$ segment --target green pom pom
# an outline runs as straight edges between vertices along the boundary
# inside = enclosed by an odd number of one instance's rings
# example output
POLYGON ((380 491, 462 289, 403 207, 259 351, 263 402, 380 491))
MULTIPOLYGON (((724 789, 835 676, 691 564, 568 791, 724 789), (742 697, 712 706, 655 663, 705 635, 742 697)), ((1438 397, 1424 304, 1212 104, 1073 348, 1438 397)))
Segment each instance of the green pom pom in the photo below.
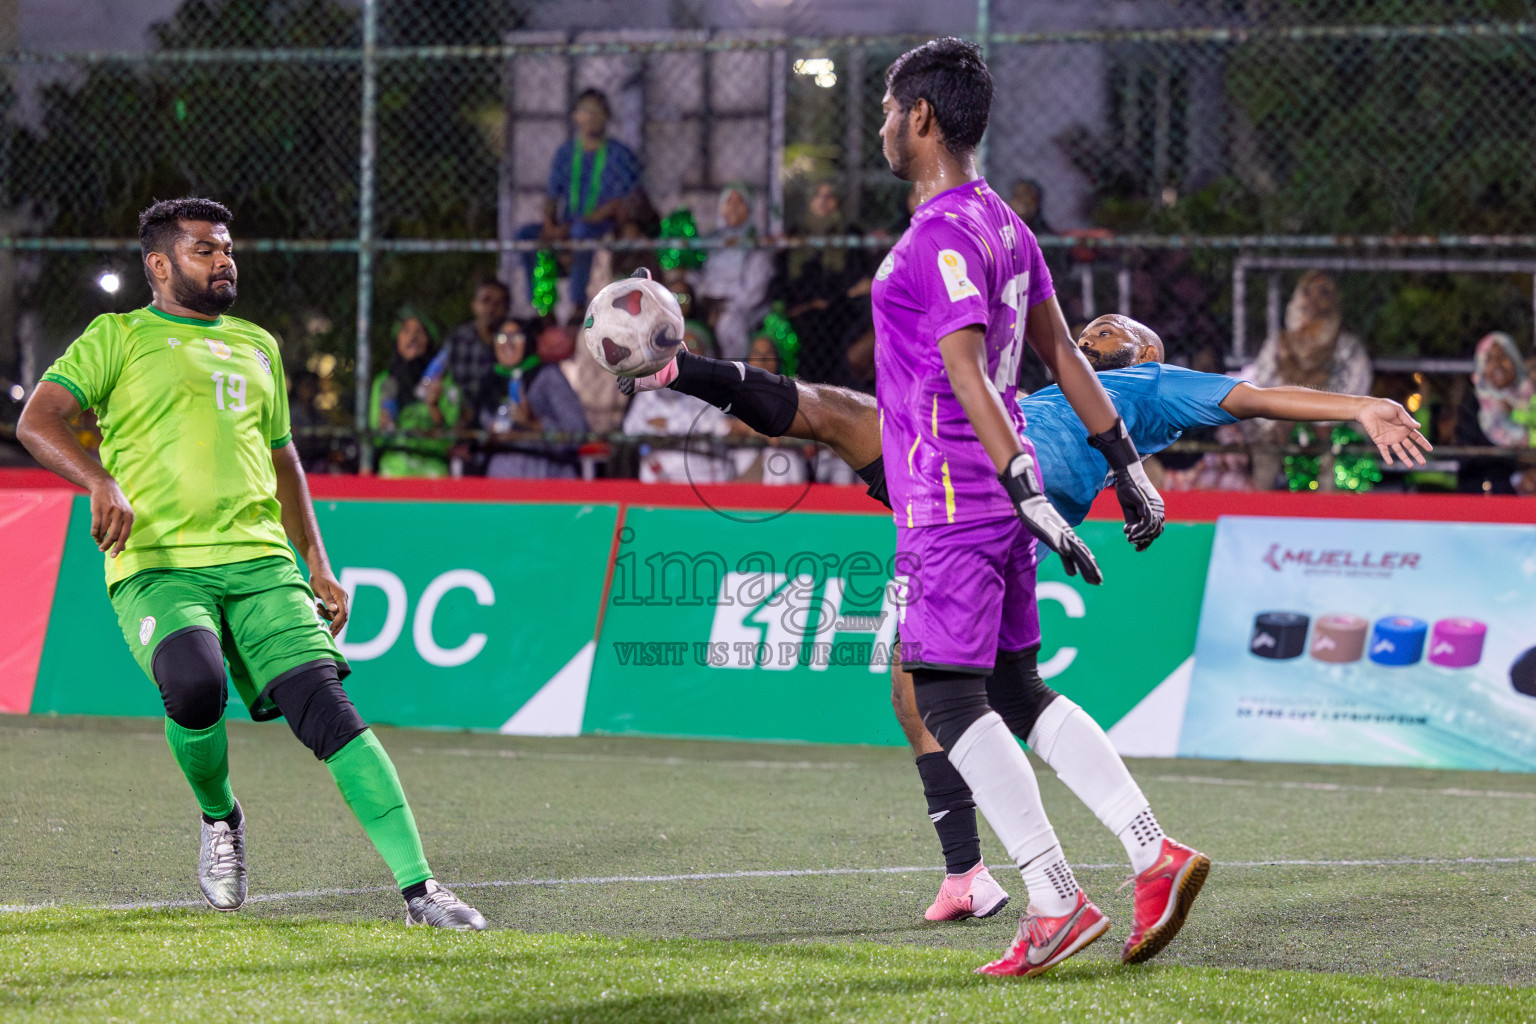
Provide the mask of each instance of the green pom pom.
POLYGON ((557 284, 559 273, 558 260, 552 250, 541 250, 536 255, 533 277, 533 291, 531 302, 539 316, 546 316, 554 306, 558 296, 557 284))
MULTIPOLYGON (((685 207, 680 207, 661 219, 659 235, 662 239, 698 238, 698 232, 691 210, 685 207)), ((683 269, 696 269, 703 266, 706 254, 703 250, 687 248, 663 248, 657 250, 657 260, 664 270, 683 269)))
POLYGON ((759 336, 766 335, 772 340, 779 355, 781 373, 792 377, 797 374, 800 349, 800 340, 789 319, 783 314, 784 304, 777 301, 764 317, 758 332, 759 336))

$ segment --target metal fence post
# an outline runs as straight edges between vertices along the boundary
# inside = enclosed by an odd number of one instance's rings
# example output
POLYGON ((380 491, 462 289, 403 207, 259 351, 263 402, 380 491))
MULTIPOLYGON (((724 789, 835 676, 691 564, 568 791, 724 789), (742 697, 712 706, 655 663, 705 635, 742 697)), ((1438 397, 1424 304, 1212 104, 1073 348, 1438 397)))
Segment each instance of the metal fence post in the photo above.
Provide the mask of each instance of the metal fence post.
POLYGON ((361 112, 359 159, 359 185, 355 383, 355 424, 359 438, 359 472, 369 472, 372 461, 369 412, 371 390, 370 341, 374 262, 374 217, 377 132, 376 115, 378 21, 378 0, 363 0, 362 11, 361 112))
MULTIPOLYGON (((983 60, 990 63, 991 11, 990 0, 977 0, 976 15, 976 28, 977 42, 981 49, 983 60)), ((978 174, 985 178, 987 169, 988 141, 986 134, 984 133, 975 150, 975 159, 978 174)))
POLYGON ((1228 367, 1241 366, 1247 357, 1246 318, 1246 264, 1244 256, 1240 255, 1233 261, 1232 280, 1232 325, 1231 350, 1228 362, 1228 367))

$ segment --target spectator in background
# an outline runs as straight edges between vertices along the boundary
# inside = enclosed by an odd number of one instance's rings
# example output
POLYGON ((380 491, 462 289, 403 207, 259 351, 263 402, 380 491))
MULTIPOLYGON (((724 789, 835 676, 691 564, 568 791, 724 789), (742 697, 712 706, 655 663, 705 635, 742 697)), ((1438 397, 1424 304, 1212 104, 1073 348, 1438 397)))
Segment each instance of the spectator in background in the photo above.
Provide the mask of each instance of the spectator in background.
MULTIPOLYGON (((869 305, 870 274, 864 250, 805 247, 788 251, 785 257, 784 298, 790 320, 801 342, 798 377, 815 382, 847 383, 843 357, 855 329, 869 305)), ((796 233, 811 236, 854 234, 863 232, 845 223, 834 183, 827 180, 813 185, 805 216, 796 233)))
MULTIPOLYGON (((1357 336, 1342 330, 1337 283, 1330 274, 1310 270, 1301 276, 1286 310, 1284 329, 1264 342, 1249 380, 1259 387, 1291 385, 1342 393, 1369 394, 1373 370, 1369 356, 1357 336)), ((1244 432, 1251 444, 1283 445, 1292 433, 1292 425, 1264 419, 1245 420, 1244 432)), ((1283 459, 1278 452, 1256 451, 1252 454, 1253 482, 1257 489, 1274 489, 1283 459)), ((1329 488, 1333 478, 1331 461, 1326 455, 1318 477, 1323 490, 1329 488)))
POLYGON ((731 184, 721 191, 718 207, 718 227, 711 237, 721 242, 723 247, 710 249, 695 289, 696 298, 710 300, 710 322, 722 359, 744 359, 748 353, 752 330, 767 309, 768 291, 773 278, 774 260, 772 252, 756 247, 756 232, 750 221, 752 209, 752 191, 744 184, 731 184))
MULTIPOLYGON (((713 406, 695 397, 667 388, 636 393, 624 420, 623 431, 629 436, 686 437, 687 441, 672 447, 641 445, 638 477, 642 482, 699 483, 725 482, 732 478, 731 464, 719 449, 718 440, 731 432, 732 419, 713 406)), ((693 354, 714 355, 706 341, 707 331, 701 331, 696 323, 685 326, 684 343, 693 354)))
POLYGON ((684 342, 690 351, 716 357, 718 352, 713 333, 706 325, 695 319, 684 319, 684 342))
MULTIPOLYGON (((696 320, 698 312, 693 285, 687 278, 687 271, 673 270, 664 272, 664 282, 678 303, 682 315, 685 321, 696 320)), ((714 348, 711 334, 710 349, 714 348)))
MULTIPOLYGON (((296 447, 305 471, 309 473, 329 473, 334 439, 315 435, 314 430, 332 425, 330 419, 316 404, 322 390, 322 382, 317 374, 309 370, 301 370, 292 374, 289 403, 290 423, 296 447)), ((82 437, 81 444, 92 452, 96 449, 82 437)), ((94 417, 90 422, 94 428, 94 417)))
POLYGON ((1533 388, 1529 373, 1512 338, 1504 332, 1493 332, 1481 339, 1476 346, 1472 380, 1477 402, 1477 423, 1490 445, 1511 448, 1532 448, 1532 427, 1536 425, 1524 420, 1530 414, 1533 388))
POLYGON ((399 425, 400 411, 417 401, 416 391, 437 349, 437 329, 421 315, 406 308, 397 316, 391 328, 392 348, 390 361, 373 379, 370 400, 370 422, 374 429, 388 431, 413 429, 399 425))
POLYGON ((899 239, 909 226, 918 204, 916 187, 912 186, 908 188, 904 198, 904 211, 882 231, 876 232, 899 239))
MULTIPOLYGON (((1515 449, 1531 449, 1531 422, 1526 419, 1536 410, 1532 403, 1536 388, 1512 338, 1505 332, 1491 332, 1477 343, 1470 389, 1466 390, 1456 419, 1455 444, 1474 447, 1493 446, 1515 449)), ((1505 494, 1536 492, 1536 471, 1511 459, 1464 459, 1458 473, 1458 491, 1505 494)))
POLYGON ((429 320, 407 309, 398 316, 391 332, 394 340, 393 351, 387 367, 374 377, 370 395, 369 424, 372 430, 389 433, 398 432, 404 436, 378 438, 378 475, 387 478, 410 477, 440 478, 448 474, 447 453, 449 441, 422 436, 437 427, 427 403, 417 397, 418 388, 436 351, 436 330, 429 320))
MULTIPOLYGON (((597 89, 586 89, 578 95, 571 116, 574 136, 558 149, 551 163, 541 223, 525 225, 516 232, 517 239, 550 242, 569 240, 599 239, 623 234, 625 227, 648 209, 641 186, 643 169, 637 154, 607 134, 611 111, 606 95, 597 89)), ((570 254, 569 297, 576 310, 585 310, 593 252, 581 251, 570 254)), ((533 293, 537 252, 522 254, 531 297, 533 293)))
POLYGON ((441 378, 429 381, 426 398, 439 411, 434 419, 449 428, 476 427, 486 413, 493 413, 502 400, 497 386, 506 382, 494 373, 498 362, 495 350, 496 335, 508 315, 509 291, 500 281, 492 279, 480 282, 475 288, 471 304, 472 319, 453 329, 445 339, 446 373, 457 386, 459 397, 456 409, 448 409, 442 399, 446 382, 441 378))
MULTIPOLYGON (((731 451, 737 481, 772 485, 804 484, 809 473, 804 452, 796 445, 785 445, 780 438, 765 439, 766 446, 742 446, 731 451)), ((761 329, 752 340, 747 361, 751 365, 771 373, 793 373, 794 367, 787 365, 777 339, 761 329)), ((727 424, 728 435, 736 437, 762 437, 753 430, 733 418, 729 418, 727 424)))
POLYGON ((535 352, 529 354, 527 334, 519 322, 508 319, 497 333, 495 347, 500 398, 497 408, 482 424, 492 435, 493 452, 487 464, 486 476, 498 478, 573 478, 578 475, 574 444, 543 441, 536 436, 541 432, 585 434, 589 428, 580 401, 558 366, 572 354, 571 333, 560 325, 547 325, 537 336, 535 352))
POLYGON ((620 430, 630 399, 617 388, 613 374, 599 365, 585 344, 576 342, 571 357, 560 362, 559 367, 580 403, 590 431, 599 434, 610 434, 620 430))
POLYGON ((1007 204, 1035 235, 1049 235, 1055 233, 1043 217, 1043 191, 1039 183, 1033 179, 1026 178, 1016 181, 1013 186, 1007 204))

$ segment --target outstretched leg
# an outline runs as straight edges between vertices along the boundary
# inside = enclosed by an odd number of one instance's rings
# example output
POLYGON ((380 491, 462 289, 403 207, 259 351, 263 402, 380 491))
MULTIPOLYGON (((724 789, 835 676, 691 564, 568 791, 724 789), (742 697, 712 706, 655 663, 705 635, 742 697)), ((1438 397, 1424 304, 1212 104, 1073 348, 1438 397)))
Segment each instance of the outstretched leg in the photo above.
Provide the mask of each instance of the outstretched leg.
POLYGON ((620 387, 650 390, 666 387, 696 397, 732 415, 764 436, 797 438, 827 445, 852 468, 859 471, 879 460, 881 454, 879 417, 873 396, 846 388, 800 381, 741 362, 716 359, 680 351, 674 362, 652 376, 633 381, 620 377, 620 387))
POLYGON ((484 929, 485 918, 436 882, 424 854, 417 825, 392 761, 356 710, 342 686, 336 664, 327 658, 297 668, 270 686, 269 694, 296 736, 328 768, 345 801, 394 876, 407 907, 407 923, 463 930, 484 929))

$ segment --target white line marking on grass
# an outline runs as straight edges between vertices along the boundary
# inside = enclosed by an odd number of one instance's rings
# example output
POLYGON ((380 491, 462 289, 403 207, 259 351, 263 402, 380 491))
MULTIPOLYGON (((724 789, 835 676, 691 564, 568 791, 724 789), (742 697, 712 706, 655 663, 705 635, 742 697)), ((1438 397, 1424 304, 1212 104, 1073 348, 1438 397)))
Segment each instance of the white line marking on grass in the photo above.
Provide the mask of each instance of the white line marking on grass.
MULTIPOLYGON (((943 866, 901 866, 858 868, 741 870, 726 872, 597 876, 453 882, 446 883, 450 889, 458 890, 663 883, 725 881, 744 879, 895 875, 943 872, 943 866)), ((1280 859, 1214 862, 1216 868, 1479 866, 1536 864, 1536 856, 1525 857, 1350 859, 1280 859)), ((0 913, 21 913, 60 908, 92 910, 153 910, 204 907, 203 900, 167 900, 95 904, 50 903, 30 905, 0 905, 0 913)), ((246 901, 251 904, 322 899, 344 896, 391 894, 398 893, 392 886, 320 889, 253 895, 246 901)), ((1128 871, 1124 863, 1072 864, 1075 871, 1128 871)))
POLYGON ((871 766, 848 762, 711 759, 700 759, 671 756, 665 757, 539 752, 506 749, 428 748, 418 746, 411 749, 417 755, 438 755, 566 762, 613 764, 640 764, 664 766, 698 766, 710 768, 747 768, 751 769, 780 768, 803 770, 842 770, 867 768, 871 766))
POLYGON ((1149 777, 1154 781, 1185 784, 1288 789, 1321 792, 1422 795, 1458 798, 1479 797, 1498 799, 1536 800, 1536 792, 1467 789, 1450 787, 1438 789, 1365 785, 1289 780, 1261 780, 1185 775, 1163 775, 1149 777))

